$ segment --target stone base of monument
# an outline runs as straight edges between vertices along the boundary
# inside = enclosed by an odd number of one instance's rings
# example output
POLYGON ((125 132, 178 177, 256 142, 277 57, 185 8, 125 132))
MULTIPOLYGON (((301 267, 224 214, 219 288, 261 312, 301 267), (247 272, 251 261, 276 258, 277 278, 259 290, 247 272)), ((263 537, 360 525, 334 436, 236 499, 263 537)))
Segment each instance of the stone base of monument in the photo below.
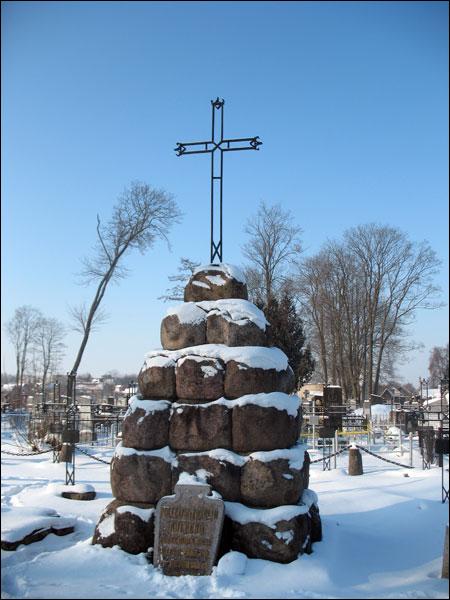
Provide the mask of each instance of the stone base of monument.
POLYGON ((235 322, 224 315, 214 311, 208 315, 206 335, 207 343, 212 344, 224 344, 230 347, 245 346, 268 346, 267 334, 254 323, 248 320, 243 324, 235 322))
POLYGON ((173 410, 170 421, 169 432, 169 439, 170 447, 179 451, 204 451, 219 447, 229 449, 232 443, 231 432, 232 427, 231 416, 231 410, 225 405, 217 403, 199 404, 177 404, 173 404, 173 410))
POLYGON ((163 349, 174 350, 204 344, 206 343, 206 312, 197 307, 194 303, 189 303, 184 305, 179 309, 178 314, 171 314, 165 317, 161 323, 161 341, 163 349), (186 321, 182 320, 184 316, 186 321))
POLYGON ((156 504, 160 498, 171 493, 172 483, 171 466, 175 456, 168 447, 157 450, 142 451, 124 447, 120 442, 116 449, 111 465, 111 486, 113 495, 116 499, 131 502, 156 504))
POLYGON ((176 398, 176 388, 175 363, 172 359, 158 356, 147 362, 147 368, 141 370, 138 376, 139 389, 143 397, 150 399, 154 398, 159 399, 172 399, 176 398))
POLYGON ((74 519, 60 517, 53 509, 26 507, 14 507, 14 511, 5 506, 2 510, 1 537, 1 550, 14 551, 22 544, 26 545, 40 541, 50 534, 61 536, 69 534, 74 531, 74 519))
POLYGON ((189 355, 181 358, 177 361, 176 374, 176 392, 178 398, 204 403, 216 400, 224 395, 224 364, 220 360, 213 358, 207 358, 189 355))
POLYGON ((95 489, 91 485, 87 484, 76 484, 74 485, 68 485, 63 487, 61 492, 61 496, 67 499, 85 501, 89 501, 95 499, 96 495, 95 489))
POLYGON ((92 544, 98 544, 104 547, 110 547, 117 545, 123 550, 132 554, 137 554, 142 552, 146 552, 154 545, 154 515, 155 509, 154 505, 143 503, 134 503, 130 504, 119 500, 113 500, 106 508, 103 512, 95 529, 92 544))
POLYGON ((148 450, 161 448, 168 445, 169 439, 169 422, 171 403, 166 400, 144 400, 134 395, 122 424, 122 440, 125 447, 148 450))
POLYGON ((264 455, 268 455, 272 453, 254 453, 251 460, 247 461, 241 472, 241 494, 242 502, 250 506, 272 508, 281 505, 297 504, 303 492, 303 476, 301 468, 292 468, 288 459, 276 457, 280 451, 273 451, 275 456, 272 460, 264 455), (257 456, 263 456, 264 460, 258 460, 257 456))
POLYGON ((226 502, 226 516, 224 525, 225 535, 229 539, 230 549, 242 552, 250 558, 259 558, 281 563, 288 563, 294 561, 299 554, 311 553, 311 519, 307 506, 280 506, 273 509, 252 509, 240 504, 226 502))
POLYGON ((244 453, 259 450, 274 450, 280 448, 287 448, 295 444, 299 437, 301 422, 300 410, 295 416, 284 410, 280 410, 274 407, 260 406, 255 402, 233 408, 232 423, 232 443, 234 451, 244 453), (252 424, 250 429, 248 423, 252 424))
POLYGON ((202 474, 205 481, 226 500, 236 502, 240 501, 241 497, 240 487, 242 459, 231 452, 224 450, 214 450, 210 452, 202 454, 179 454, 177 458, 178 466, 173 469, 173 480, 175 485, 181 473, 185 472, 191 475, 202 474))
POLYGON ((283 392, 288 394, 294 391, 295 383, 295 378, 292 370, 288 365, 288 369, 280 370, 267 368, 251 367, 241 362, 230 360, 227 364, 224 383, 225 391, 225 396, 230 399, 235 399, 247 394, 268 393, 276 391, 283 392))

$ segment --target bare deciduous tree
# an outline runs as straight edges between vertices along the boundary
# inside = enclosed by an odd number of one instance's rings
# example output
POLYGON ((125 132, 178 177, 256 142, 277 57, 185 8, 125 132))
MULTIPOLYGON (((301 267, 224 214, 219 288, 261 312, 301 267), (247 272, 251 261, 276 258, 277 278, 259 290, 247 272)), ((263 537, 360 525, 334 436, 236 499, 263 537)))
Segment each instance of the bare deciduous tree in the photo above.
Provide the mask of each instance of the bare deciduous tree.
POLYGON ((182 302, 184 299, 184 288, 196 269, 200 266, 201 262, 192 261, 191 259, 182 257, 180 260, 180 264, 178 267, 178 274, 174 275, 168 276, 169 281, 176 283, 173 287, 166 289, 166 293, 158 298, 167 301, 178 301, 182 302))
POLYGON ((33 345, 35 346, 42 377, 42 389, 44 396, 47 378, 50 371, 56 369, 62 357, 65 346, 63 342, 65 335, 65 327, 59 320, 52 318, 41 317, 38 321, 33 339, 33 345))
POLYGON ((24 380, 24 375, 27 367, 29 354, 38 322, 42 315, 38 309, 28 305, 23 305, 15 310, 14 316, 5 324, 6 333, 14 347, 16 363, 16 385, 21 396, 24 380))
POLYGON ((294 260, 298 259, 301 251, 299 239, 301 228, 293 224, 293 215, 288 211, 283 211, 280 205, 269 206, 261 201, 256 218, 248 219, 245 231, 249 237, 248 242, 242 248, 244 256, 248 259, 249 265, 246 271, 247 279, 251 291, 251 285, 259 287, 256 294, 266 307, 285 280, 288 267, 294 260))
MULTIPOLYGON (((95 283, 95 292, 89 308, 83 307, 72 309, 72 316, 78 329, 83 335, 77 355, 71 371, 71 376, 76 374, 92 329, 98 319, 100 306, 110 282, 125 277, 128 272, 122 264, 123 257, 130 251, 136 249, 143 253, 152 246, 157 239, 163 239, 168 242, 168 233, 173 224, 179 221, 180 212, 172 196, 162 190, 157 190, 144 183, 134 181, 129 188, 125 189, 114 208, 110 220, 104 225, 97 215, 97 241, 93 256, 83 260, 84 266, 81 274, 83 282, 87 284, 95 283)), ((69 383, 68 395, 72 397, 72 390, 69 383)))
POLYGON ((429 383, 430 387, 438 387, 440 383, 441 379, 449 379, 449 345, 448 345, 442 347, 434 346, 430 352, 429 367, 430 379, 429 383))
POLYGON ((326 383, 337 383, 343 386, 345 397, 360 398, 361 393, 367 398, 377 392, 383 374, 392 377, 395 360, 413 347, 406 339, 410 325, 418 309, 431 309, 441 305, 433 301, 439 289, 432 283, 439 264, 434 252, 426 242, 414 243, 401 231, 392 227, 371 224, 360 226, 347 231, 342 242, 327 242, 321 251, 301 264, 297 281, 298 291, 312 332, 311 340, 315 345, 314 349, 320 360, 322 375, 326 383))

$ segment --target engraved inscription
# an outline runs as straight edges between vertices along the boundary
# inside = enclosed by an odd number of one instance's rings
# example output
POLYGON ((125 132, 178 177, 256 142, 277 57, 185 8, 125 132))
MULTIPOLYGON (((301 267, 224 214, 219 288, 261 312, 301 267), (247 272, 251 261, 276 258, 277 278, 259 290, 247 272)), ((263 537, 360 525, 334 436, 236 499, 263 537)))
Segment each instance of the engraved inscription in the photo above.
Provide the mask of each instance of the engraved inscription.
POLYGON ((154 562, 161 567, 165 575, 206 575, 210 574, 216 557, 223 522, 224 508, 223 501, 207 496, 210 489, 210 485, 183 485, 177 484, 175 488, 175 497, 166 497, 161 499, 156 510, 156 524, 154 562))

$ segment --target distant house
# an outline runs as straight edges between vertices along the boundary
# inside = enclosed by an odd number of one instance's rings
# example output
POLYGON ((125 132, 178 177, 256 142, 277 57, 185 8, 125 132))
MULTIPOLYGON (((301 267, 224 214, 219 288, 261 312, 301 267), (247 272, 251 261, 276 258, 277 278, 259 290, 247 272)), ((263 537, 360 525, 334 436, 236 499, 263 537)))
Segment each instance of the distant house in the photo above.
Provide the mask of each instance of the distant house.
POLYGON ((342 405, 342 387, 335 385, 315 384, 306 384, 299 390, 298 394, 304 401, 314 401, 317 408, 331 406, 342 405))
POLYGON ((403 406, 405 402, 411 400, 412 394, 400 387, 390 386, 392 387, 386 387, 380 396, 380 397, 384 399, 386 404, 396 405, 399 406, 403 406))

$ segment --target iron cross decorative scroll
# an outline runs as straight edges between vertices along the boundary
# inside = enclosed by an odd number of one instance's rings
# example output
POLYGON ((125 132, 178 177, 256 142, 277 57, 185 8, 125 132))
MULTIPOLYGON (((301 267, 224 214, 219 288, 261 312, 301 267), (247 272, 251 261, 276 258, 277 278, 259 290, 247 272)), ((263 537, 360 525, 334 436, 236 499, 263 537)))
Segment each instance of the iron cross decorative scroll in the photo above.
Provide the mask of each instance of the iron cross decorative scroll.
POLYGON ((224 100, 217 99, 211 100, 212 110, 212 133, 210 141, 190 142, 177 143, 175 150, 178 156, 188 154, 211 153, 211 264, 216 257, 222 262, 223 248, 222 226, 223 186, 223 152, 246 150, 259 150, 259 146, 263 143, 259 140, 259 136, 246 138, 242 138, 224 139, 223 133, 224 121, 224 100), (215 240, 214 229, 215 221, 215 207, 216 187, 218 187, 219 207, 219 238, 217 242, 215 240), (220 111, 220 140, 216 136, 215 110, 220 111), (216 150, 221 151, 216 154, 216 150), (221 156, 217 161, 218 155, 221 156))

